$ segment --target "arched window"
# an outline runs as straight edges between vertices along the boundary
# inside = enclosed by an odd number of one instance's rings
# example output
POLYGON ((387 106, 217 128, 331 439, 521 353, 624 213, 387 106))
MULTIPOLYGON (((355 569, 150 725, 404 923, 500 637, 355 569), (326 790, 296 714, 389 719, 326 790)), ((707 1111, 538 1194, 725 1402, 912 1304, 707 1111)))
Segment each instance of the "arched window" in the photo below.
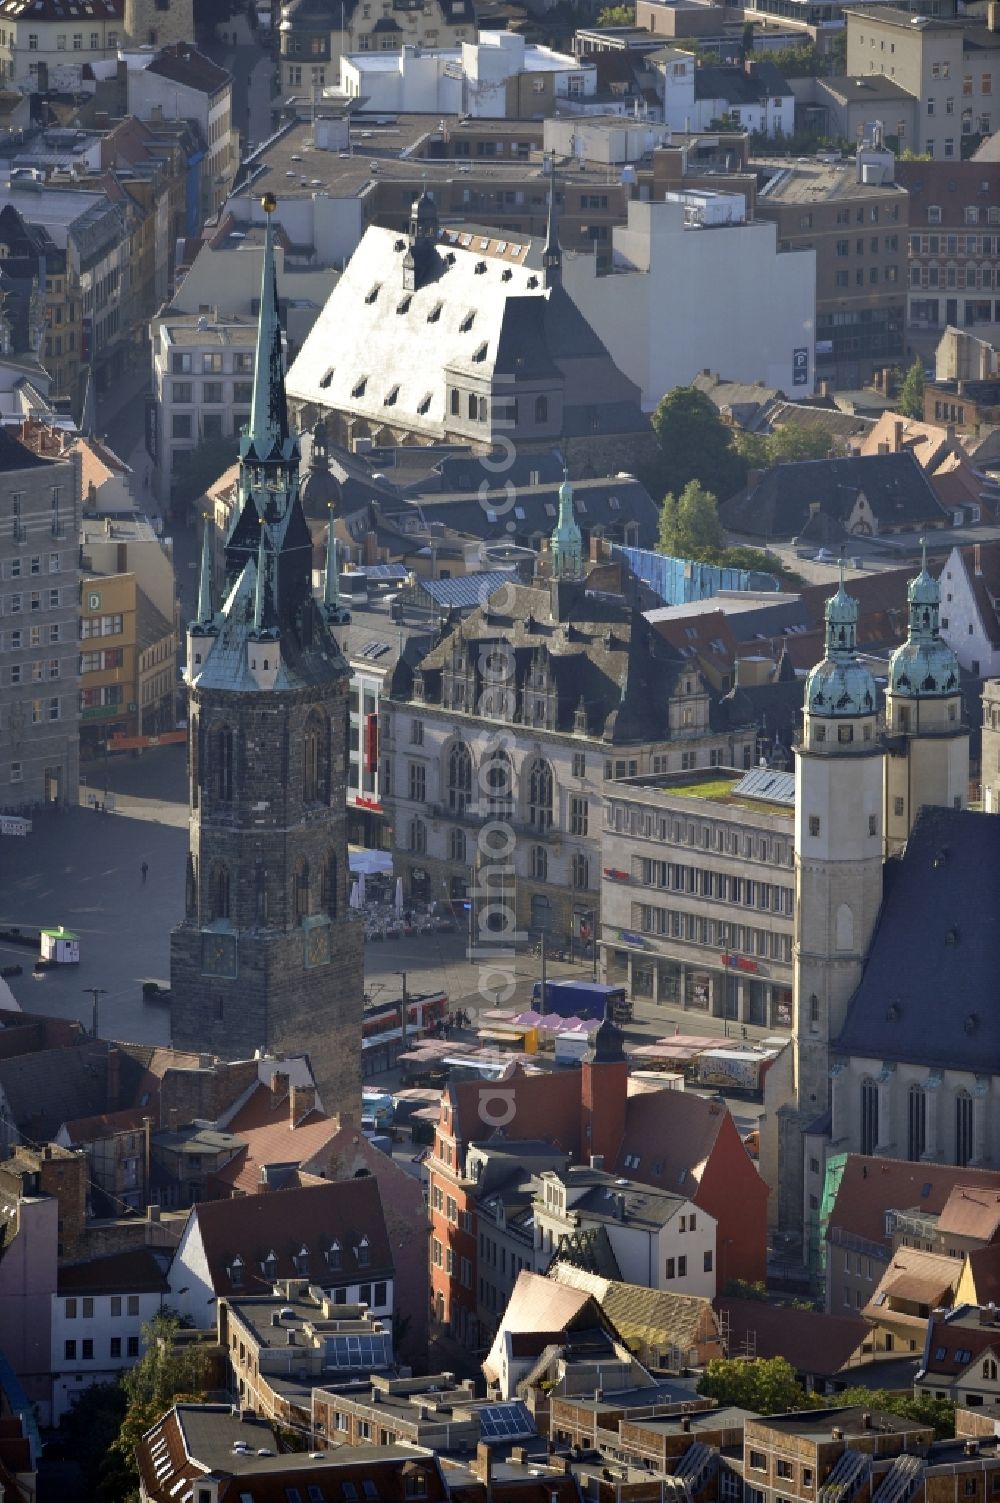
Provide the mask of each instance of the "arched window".
POLYGON ((974 1100, 966 1089, 959 1089, 955 1099, 955 1163, 961 1166, 967 1165, 973 1157, 974 1149, 974 1100))
POLYGON ((323 716, 314 711, 307 719, 303 736, 303 797, 306 802, 324 802, 327 797, 327 730, 323 716))
POLYGON ((336 853, 331 851, 328 856, 324 867, 323 878, 322 902, 323 910, 332 919, 337 917, 338 903, 338 865, 336 853))
POLYGON ((535 424, 542 424, 548 421, 548 400, 546 395, 538 395, 535 401, 535 424))
POLYGON ((841 950, 852 950, 854 941, 854 924, 852 911, 847 904, 841 903, 838 908, 836 914, 836 949, 841 950))
POLYGON ((918 1083, 914 1083, 909 1087, 908 1098, 908 1159, 912 1161, 920 1160, 925 1150, 926 1144, 926 1095, 923 1087, 918 1083))
POLYGON ((217 731, 215 739, 216 763, 216 796, 221 801, 230 802, 233 796, 234 750, 234 736, 230 727, 224 726, 217 731))
POLYGON ((531 849, 530 859, 531 873, 532 878, 538 881, 548 881, 548 851, 543 845, 534 845, 531 849))
POLYGON ((453 828, 449 833, 449 857, 452 861, 465 864, 467 860, 467 846, 465 832, 458 828, 453 828))
POLYGON ((874 1154, 879 1139, 879 1113, 878 1090, 877 1083, 868 1076, 861 1081, 860 1098, 860 1152, 868 1156, 874 1154))
POLYGON ((492 753, 482 766, 480 774, 480 784, 486 795, 488 816, 493 818, 502 817, 510 817, 513 809, 513 772, 510 760, 506 752, 501 749, 492 753))
POLYGON ((295 920, 299 920, 310 913, 310 878, 309 863, 302 857, 296 864, 293 879, 293 910, 295 920))
POLYGON ((423 821, 419 819, 415 819, 410 822, 409 831, 409 848, 412 853, 423 855, 426 851, 426 827, 423 821))
POLYGON ((211 891, 212 919, 230 919, 230 876, 228 868, 222 863, 216 863, 212 870, 211 891))
POLYGON ((539 830, 546 830, 551 827, 553 820, 553 784, 552 771, 549 763, 537 757, 529 766, 527 783, 528 793, 528 812, 529 822, 532 827, 539 830))
POLYGON ((462 742, 454 742, 448 751, 447 772, 448 806, 451 810, 460 813, 464 812, 471 802, 472 784, 472 760, 467 746, 462 742))
POLYGON ((576 889, 587 889, 589 885, 589 860, 587 856, 582 854, 575 854, 571 864, 572 886, 576 889))

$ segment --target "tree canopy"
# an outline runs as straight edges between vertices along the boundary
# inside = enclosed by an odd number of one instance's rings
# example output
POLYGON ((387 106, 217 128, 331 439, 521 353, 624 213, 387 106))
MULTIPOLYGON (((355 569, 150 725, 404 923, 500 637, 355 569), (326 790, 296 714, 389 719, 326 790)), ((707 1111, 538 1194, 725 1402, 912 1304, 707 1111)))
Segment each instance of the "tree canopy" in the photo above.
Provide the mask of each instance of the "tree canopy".
POLYGON ((720 1406, 731 1405, 751 1409, 763 1414, 830 1406, 862 1408, 869 1411, 882 1411, 933 1427, 937 1439, 954 1435, 955 1406, 926 1394, 915 1398, 911 1393, 896 1393, 888 1390, 852 1387, 835 1394, 815 1394, 806 1392, 790 1363, 783 1357, 749 1359, 736 1357, 710 1360, 698 1385, 698 1392, 717 1401, 720 1406))
POLYGON ((716 498, 696 480, 691 480, 677 497, 669 492, 663 501, 660 514, 659 546, 663 552, 680 557, 705 560, 722 552, 725 546, 725 534, 719 517, 716 498))
POLYGON ((690 385, 673 388, 663 397, 652 415, 651 423, 659 448, 652 484, 653 494, 679 496, 690 481, 695 480, 714 496, 725 500, 739 490, 745 479, 747 466, 734 445, 733 432, 723 421, 708 396, 690 385))
POLYGON ((917 357, 901 380, 897 393, 896 408, 902 415, 914 419, 923 419, 925 379, 922 361, 917 357))
POLYGON ((799 423, 789 423, 768 434, 738 433, 734 440, 735 446, 749 468, 766 468, 774 464, 827 458, 830 454, 832 446, 829 434, 820 428, 811 428, 799 423))
POLYGON ((604 7, 598 13, 596 25, 600 27, 625 26, 634 26, 636 18, 635 6, 628 4, 613 4, 604 7))

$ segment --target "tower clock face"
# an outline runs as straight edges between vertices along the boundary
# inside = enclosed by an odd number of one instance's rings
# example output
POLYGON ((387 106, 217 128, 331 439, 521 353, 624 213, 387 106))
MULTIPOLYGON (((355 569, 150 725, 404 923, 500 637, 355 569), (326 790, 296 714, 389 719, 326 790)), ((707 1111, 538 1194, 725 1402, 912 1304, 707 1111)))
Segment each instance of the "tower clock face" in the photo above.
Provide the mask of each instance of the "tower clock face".
POLYGON ((306 964, 311 967, 329 963, 331 956, 331 934, 329 924, 320 924, 309 929, 306 934, 306 964))
POLYGON ((237 975, 237 943, 235 934, 217 933, 204 933, 202 937, 202 971, 207 974, 232 978, 237 975))

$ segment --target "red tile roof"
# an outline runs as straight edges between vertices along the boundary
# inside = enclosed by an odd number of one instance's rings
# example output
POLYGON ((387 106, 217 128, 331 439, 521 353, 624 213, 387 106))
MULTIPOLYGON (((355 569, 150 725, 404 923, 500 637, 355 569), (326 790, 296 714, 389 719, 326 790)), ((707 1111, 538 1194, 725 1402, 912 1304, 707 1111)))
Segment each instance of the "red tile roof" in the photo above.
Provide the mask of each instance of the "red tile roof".
POLYGON ((719 1297, 712 1302, 720 1316, 728 1317, 729 1329, 728 1356, 736 1357, 751 1353, 760 1358, 785 1357, 798 1373, 832 1378, 855 1360, 871 1329, 861 1317, 833 1315, 769 1304, 764 1301, 719 1297))
POLYGON ((310 1253, 310 1276, 328 1268, 326 1252, 334 1241, 340 1242, 341 1256, 337 1281, 374 1280, 393 1276, 393 1259, 385 1224, 378 1181, 372 1174, 360 1178, 198 1204, 191 1210, 191 1224, 199 1231, 213 1289, 218 1296, 245 1292, 263 1277, 263 1262, 272 1251, 277 1261, 272 1280, 303 1278, 291 1259, 305 1246, 310 1253), (233 1284, 228 1269, 238 1254, 244 1266, 242 1282, 233 1284), (363 1236, 368 1238, 368 1262, 359 1263, 358 1250, 363 1236))
POLYGON ((945 1165, 849 1155, 828 1225, 889 1249, 891 1244, 885 1225, 885 1211, 917 1208, 932 1214, 941 1213, 953 1188, 959 1184, 1000 1189, 1000 1172, 945 1165))
POLYGON ((996 1188, 961 1185, 955 1185, 952 1190, 939 1217, 938 1226, 939 1232, 976 1239, 984 1243, 992 1243, 1000 1229, 1000 1185, 996 1188))
POLYGON ((1000 1326, 987 1324, 979 1325, 932 1316, 928 1324, 926 1348, 926 1373, 944 1377, 956 1377, 967 1370, 971 1362, 991 1351, 1000 1359, 1000 1326))
POLYGON ((59 1295, 153 1293, 167 1293, 169 1287, 160 1261, 150 1249, 137 1249, 58 1268, 57 1291, 59 1295))

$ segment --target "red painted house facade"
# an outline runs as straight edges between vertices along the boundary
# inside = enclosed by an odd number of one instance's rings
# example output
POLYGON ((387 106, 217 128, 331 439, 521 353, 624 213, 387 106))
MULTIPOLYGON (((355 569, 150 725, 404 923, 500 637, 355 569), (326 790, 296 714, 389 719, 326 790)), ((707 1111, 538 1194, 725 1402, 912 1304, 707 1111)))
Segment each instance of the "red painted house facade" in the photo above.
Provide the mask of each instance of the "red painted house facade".
POLYGON ((509 1150, 518 1140, 548 1141, 582 1164, 600 1158, 606 1168, 629 1179, 686 1195, 717 1220, 717 1265, 720 1293, 731 1280, 761 1281, 766 1276, 767 1190, 725 1106, 685 1092, 660 1091, 628 1095, 628 1066, 623 1057, 601 1057, 600 1048, 575 1072, 528 1075, 515 1065, 499 1083, 461 1082, 445 1090, 434 1146, 428 1159, 431 1227, 431 1313, 434 1323, 474 1350, 481 1342, 476 1316, 477 1299, 476 1182, 465 1175, 469 1147, 500 1138, 509 1150))

